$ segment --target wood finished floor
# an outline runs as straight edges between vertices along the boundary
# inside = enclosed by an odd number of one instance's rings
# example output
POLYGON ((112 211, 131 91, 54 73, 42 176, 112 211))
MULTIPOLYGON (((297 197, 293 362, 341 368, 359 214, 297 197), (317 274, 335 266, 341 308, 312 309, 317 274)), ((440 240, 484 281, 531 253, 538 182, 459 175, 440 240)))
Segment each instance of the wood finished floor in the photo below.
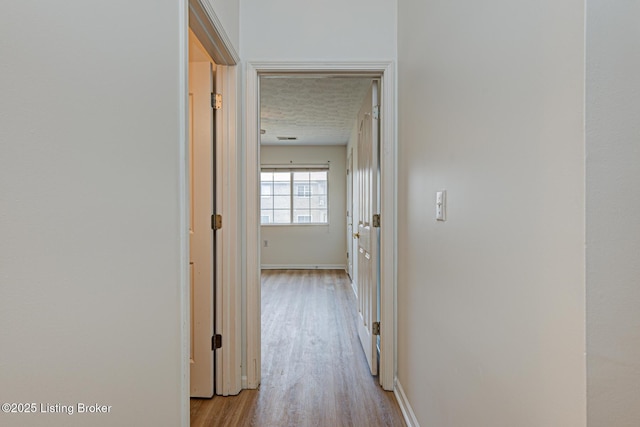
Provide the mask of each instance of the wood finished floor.
POLYGON ((262 276, 262 382, 259 390, 243 390, 238 396, 191 400, 191 426, 257 426, 261 427, 308 426, 328 427, 349 426, 359 427, 388 426, 405 426, 400 410, 393 393, 384 391, 370 374, 355 328, 356 315, 354 295, 349 280, 343 270, 264 270, 262 276))

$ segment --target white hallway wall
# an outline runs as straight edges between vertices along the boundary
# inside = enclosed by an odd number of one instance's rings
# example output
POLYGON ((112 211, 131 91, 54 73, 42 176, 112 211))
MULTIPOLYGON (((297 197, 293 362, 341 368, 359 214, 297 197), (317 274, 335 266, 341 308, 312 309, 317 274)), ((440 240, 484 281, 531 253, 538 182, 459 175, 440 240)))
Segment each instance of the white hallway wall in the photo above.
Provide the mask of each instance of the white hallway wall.
POLYGON ((261 241, 268 241, 268 247, 261 246, 261 262, 263 267, 319 267, 344 268, 346 264, 346 214, 346 151, 344 146, 263 146, 261 148, 261 163, 275 165, 317 164, 330 162, 329 177, 329 225, 274 226, 261 226, 261 241))
MULTIPOLYGON (((189 418, 187 396, 181 394, 180 282, 181 278, 180 204, 179 189, 180 147, 185 138, 179 122, 186 112, 177 108, 187 88, 179 76, 184 59, 178 51, 187 34, 180 31, 181 16, 186 18, 186 2, 118 1, 91 3, 71 0, 63 2, 2 2, 0 8, 0 168, 0 343, 0 402, 33 402, 71 404, 82 402, 112 405, 111 413, 102 415, 21 415, 0 413, 1 426, 98 426, 131 425, 178 426, 189 418)), ((238 22, 237 12, 228 11, 224 23, 238 22)))
POLYGON ((586 189, 587 255, 587 323, 588 427, 612 426, 619 427, 636 427, 640 421, 640 264, 637 257, 640 252, 640 123, 640 27, 636 22, 640 12, 640 2, 622 1, 587 0, 587 23, 586 147, 587 159, 586 189))
POLYGON ((265 1, 261 0, 243 0, 241 7, 240 54, 244 61, 344 61, 369 60, 373 61, 392 60, 396 59, 396 0, 352 0, 348 1, 334 0, 319 2, 303 2, 292 0, 265 1))
POLYGON ((455 427, 472 425, 533 427, 537 426, 585 426, 584 229, 584 48, 583 1, 542 0, 537 2, 504 0, 441 2, 414 0, 399 0, 399 207, 398 376, 421 426, 455 427), (448 219, 443 224, 434 220, 436 190, 447 189, 448 219))

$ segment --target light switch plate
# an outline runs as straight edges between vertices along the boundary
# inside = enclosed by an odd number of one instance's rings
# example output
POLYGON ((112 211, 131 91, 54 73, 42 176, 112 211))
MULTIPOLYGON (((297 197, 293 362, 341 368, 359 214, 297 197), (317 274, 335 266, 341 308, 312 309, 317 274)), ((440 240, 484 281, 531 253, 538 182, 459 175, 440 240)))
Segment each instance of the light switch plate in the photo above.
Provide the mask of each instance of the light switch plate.
POLYGON ((443 190, 436 193, 436 221, 446 221, 446 192, 447 191, 443 190))

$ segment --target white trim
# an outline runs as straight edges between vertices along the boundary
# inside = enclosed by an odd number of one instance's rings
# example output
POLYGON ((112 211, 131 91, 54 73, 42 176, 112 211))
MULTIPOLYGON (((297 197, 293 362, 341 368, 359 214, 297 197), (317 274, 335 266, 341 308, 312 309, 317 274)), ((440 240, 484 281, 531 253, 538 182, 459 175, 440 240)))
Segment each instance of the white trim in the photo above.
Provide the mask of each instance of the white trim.
POLYGON ((261 170, 270 172, 273 171, 278 171, 282 170, 291 171, 321 170, 330 170, 330 162, 323 163, 319 163, 315 164, 303 163, 275 164, 261 163, 261 170))
POLYGON ((246 224, 247 236, 246 240, 247 304, 246 309, 247 335, 248 387, 256 389, 260 382, 260 282, 259 278, 260 260, 259 197, 258 185, 259 181, 259 75, 268 74, 347 74, 380 77, 382 82, 381 150, 382 154, 381 213, 381 290, 383 302, 381 306, 381 354, 379 379, 384 390, 392 390, 396 368, 396 279, 397 275, 396 224, 397 141, 396 134, 396 89, 395 65, 394 61, 374 62, 319 63, 315 62, 250 62, 246 63, 246 107, 245 111, 246 183, 245 191, 247 212, 246 224))
POLYGON ((180 426, 185 427, 190 426, 190 327, 190 303, 189 252, 189 187, 188 146, 188 46, 189 25, 188 18, 188 0, 179 0, 178 26, 179 34, 178 69, 179 67, 178 85, 180 89, 177 102, 179 115, 178 154, 178 170, 179 248, 180 252, 179 263, 179 285, 180 341, 180 426))
POLYGON ((296 62, 276 61, 272 62, 266 61, 248 61, 247 64, 258 73, 264 75, 298 75, 303 74, 312 76, 316 74, 321 76, 329 74, 348 74, 358 76, 377 76, 384 72, 394 61, 335 62, 296 62))
POLYGON ((216 113, 217 186, 216 191, 217 197, 216 208, 223 218, 223 227, 217 233, 217 252, 216 256, 218 285, 216 299, 217 332, 222 335, 224 343, 218 354, 216 378, 216 394, 225 396, 238 394, 241 389, 241 333, 241 289, 237 285, 240 281, 240 258, 238 214, 240 210, 238 194, 238 164, 239 154, 237 144, 237 66, 217 66, 216 91, 223 95, 223 108, 216 113))
POLYGON ((405 421, 408 427, 420 427, 416 417, 409 402, 405 393, 398 379, 396 378, 394 390, 394 394, 399 405, 405 421))
POLYGON ((324 223, 268 223, 260 224, 261 227, 275 228, 282 227, 322 227, 327 228, 331 225, 328 221, 324 223))
POLYGON ((189 0, 189 16, 190 26, 208 53, 217 65, 235 65, 240 62, 240 58, 216 13, 209 1, 197 0, 189 0))
POLYGON ((384 390, 392 390, 396 373, 397 341, 396 317, 397 263, 397 147, 396 118, 396 87, 395 64, 389 63, 385 69, 382 82, 381 99, 380 141, 381 193, 381 228, 380 267, 381 293, 380 346, 381 353, 379 371, 380 382, 384 390))
POLYGON ((346 270, 346 266, 343 264, 279 264, 264 264, 260 266, 262 270, 287 270, 291 269, 314 270, 346 270))
POLYGON ((246 310, 246 337, 247 341, 246 360, 247 388, 256 389, 260 385, 261 371, 261 342, 260 329, 261 307, 260 284, 260 246, 259 213, 260 205, 258 188, 260 181, 260 147, 258 143, 259 133, 258 109, 259 101, 259 80, 257 76, 257 70, 252 64, 246 63, 246 79, 245 128, 246 135, 245 146, 245 196, 246 216, 245 220, 246 228, 246 310))

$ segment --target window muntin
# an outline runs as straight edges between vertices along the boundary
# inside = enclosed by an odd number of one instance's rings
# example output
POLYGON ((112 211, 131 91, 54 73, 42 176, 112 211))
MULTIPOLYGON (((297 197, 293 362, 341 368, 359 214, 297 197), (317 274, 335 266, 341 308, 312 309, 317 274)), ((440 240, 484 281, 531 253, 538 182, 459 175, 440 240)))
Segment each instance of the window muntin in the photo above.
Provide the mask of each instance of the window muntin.
POLYGON ((328 169, 314 170, 290 169, 263 169, 261 173, 261 224, 328 224, 328 169))

